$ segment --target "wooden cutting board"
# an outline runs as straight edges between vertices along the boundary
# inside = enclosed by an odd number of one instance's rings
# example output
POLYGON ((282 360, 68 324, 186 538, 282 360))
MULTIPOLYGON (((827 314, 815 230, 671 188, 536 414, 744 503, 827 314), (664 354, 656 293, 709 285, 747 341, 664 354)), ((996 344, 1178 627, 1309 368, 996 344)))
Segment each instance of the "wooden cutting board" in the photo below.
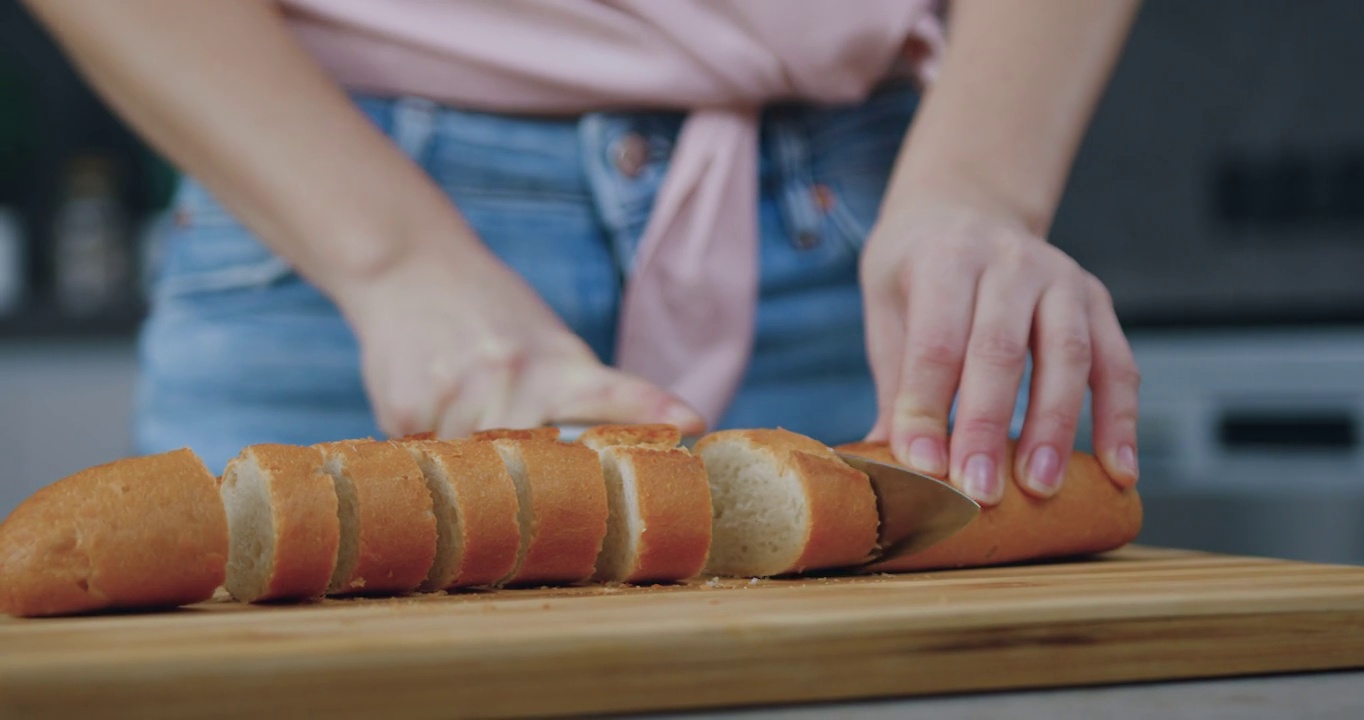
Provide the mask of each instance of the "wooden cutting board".
POLYGON ((218 601, 166 613, 39 620, 0 619, 0 717, 82 716, 108 718, 325 716, 329 718, 513 716, 691 708, 1364 667, 1364 569, 1132 547, 1094 560, 950 572, 790 581, 710 581, 675 587, 530 590, 327 602, 301 606, 253 607, 218 601))

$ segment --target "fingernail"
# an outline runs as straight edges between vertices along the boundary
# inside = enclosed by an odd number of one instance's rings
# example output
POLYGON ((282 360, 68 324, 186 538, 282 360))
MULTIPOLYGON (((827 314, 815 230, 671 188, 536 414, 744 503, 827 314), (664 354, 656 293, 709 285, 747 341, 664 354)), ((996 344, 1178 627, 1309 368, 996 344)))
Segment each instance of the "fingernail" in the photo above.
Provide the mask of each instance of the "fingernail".
POLYGON ((913 440, 908 449, 908 457, 911 468, 921 473, 938 476, 945 474, 946 468, 945 454, 940 443, 932 438, 921 437, 913 440))
POLYGON ((1138 475, 1138 468, 1136 454, 1134 448, 1130 445, 1121 445, 1116 454, 1116 463, 1118 471, 1135 479, 1138 475))
POLYGON ((982 453, 973 455, 967 459, 964 468, 964 479, 963 488, 966 494, 981 502, 990 503, 997 502, 1002 494, 1002 485, 995 470, 994 462, 988 455, 982 453))
POLYGON ((1061 483, 1059 455, 1051 446, 1043 445, 1035 449, 1032 454, 1028 465, 1026 481, 1030 489, 1039 494, 1049 496, 1056 492, 1061 483))

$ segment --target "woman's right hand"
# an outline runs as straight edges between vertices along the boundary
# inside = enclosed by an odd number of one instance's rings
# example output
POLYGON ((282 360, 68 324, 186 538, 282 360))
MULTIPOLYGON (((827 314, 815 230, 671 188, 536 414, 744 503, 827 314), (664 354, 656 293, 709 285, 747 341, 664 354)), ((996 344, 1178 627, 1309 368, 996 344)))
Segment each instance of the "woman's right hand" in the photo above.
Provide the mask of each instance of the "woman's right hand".
POLYGON ((704 430, 704 420, 684 402, 644 380, 603 365, 591 351, 516 274, 487 252, 462 242, 458 262, 427 257, 404 260, 337 294, 360 340, 365 385, 382 431, 394 436, 434 430, 441 437, 459 437, 478 430, 499 427, 531 427, 551 422, 670 423, 689 435, 704 430))

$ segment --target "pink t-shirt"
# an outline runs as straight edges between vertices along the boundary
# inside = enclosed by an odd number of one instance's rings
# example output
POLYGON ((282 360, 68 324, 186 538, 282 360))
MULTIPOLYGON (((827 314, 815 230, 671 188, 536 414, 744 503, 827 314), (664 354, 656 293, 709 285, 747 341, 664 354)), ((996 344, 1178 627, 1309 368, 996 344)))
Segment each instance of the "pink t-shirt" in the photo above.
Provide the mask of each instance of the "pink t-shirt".
POLYGON ((675 392, 713 423, 720 417, 737 387, 750 355, 757 290, 757 118, 762 106, 782 99, 834 104, 859 101, 891 73, 907 73, 925 84, 932 80, 942 53, 943 33, 936 0, 709 0, 284 0, 290 23, 301 41, 341 84, 354 89, 428 97, 453 106, 494 112, 579 113, 610 109, 674 109, 688 112, 625 291, 617 355, 619 366, 675 392))

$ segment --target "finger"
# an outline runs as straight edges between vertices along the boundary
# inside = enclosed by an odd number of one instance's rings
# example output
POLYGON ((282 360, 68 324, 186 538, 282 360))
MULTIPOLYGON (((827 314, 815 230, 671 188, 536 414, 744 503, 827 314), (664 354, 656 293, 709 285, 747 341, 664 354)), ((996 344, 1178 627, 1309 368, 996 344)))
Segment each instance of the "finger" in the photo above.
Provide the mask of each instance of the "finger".
POLYGON ((494 428, 507 427, 505 407, 507 395, 515 385, 514 367, 500 361, 493 361, 474 366, 465 366, 457 377, 449 381, 454 390, 443 398, 438 436, 444 438, 463 438, 476 431, 494 428))
POLYGON ((1090 328, 1094 359, 1089 380, 1092 393, 1092 408, 1094 419, 1093 441, 1096 455, 1107 472, 1120 486, 1127 487, 1135 484, 1138 478, 1137 445, 1137 424, 1139 400, 1140 374, 1130 347, 1119 323, 1107 290, 1096 281, 1091 286, 1090 328))
POLYGON ((1032 287, 1021 273, 1000 271, 986 274, 982 279, 962 372, 957 411, 950 450, 952 481, 982 504, 996 505, 1003 496, 1005 479, 1004 455, 1010 423, 1018 398, 1018 392, 1027 360, 1033 315, 1041 292, 1040 287, 1032 287))
POLYGON ((1050 497, 1060 489, 1065 473, 1065 466, 1074 446, 1075 432, 1085 395, 1092 359, 1087 293, 1083 287, 1054 285, 1043 292, 1035 313, 1033 342, 1034 368, 1029 403, 1015 458, 1014 475, 1024 490, 1038 497, 1050 497))
POLYGON ((431 368, 426 368, 427 372, 415 372, 390 369, 387 363, 393 358, 390 354, 366 360, 366 384, 369 388, 379 429, 388 436, 395 437, 432 430, 438 422, 439 393, 433 390, 431 368))
POLYGON ((562 422, 635 423, 639 424, 660 423, 676 425, 684 435, 699 434, 705 430, 706 422, 701 415, 679 398, 638 377, 600 365, 589 368, 565 390, 562 399, 551 405, 548 420, 562 422))
POLYGON ((972 265, 924 265, 914 273, 908 294, 907 321, 890 431, 893 452, 899 461, 920 472, 940 477, 948 475, 947 424, 961 372, 969 334, 979 273, 972 265))
POLYGON ((895 398, 899 384, 902 353, 904 348, 905 322, 905 297, 894 288, 864 293, 864 309, 868 360, 875 388, 877 401, 877 413, 873 427, 864 439, 869 442, 883 442, 888 441, 895 398))

